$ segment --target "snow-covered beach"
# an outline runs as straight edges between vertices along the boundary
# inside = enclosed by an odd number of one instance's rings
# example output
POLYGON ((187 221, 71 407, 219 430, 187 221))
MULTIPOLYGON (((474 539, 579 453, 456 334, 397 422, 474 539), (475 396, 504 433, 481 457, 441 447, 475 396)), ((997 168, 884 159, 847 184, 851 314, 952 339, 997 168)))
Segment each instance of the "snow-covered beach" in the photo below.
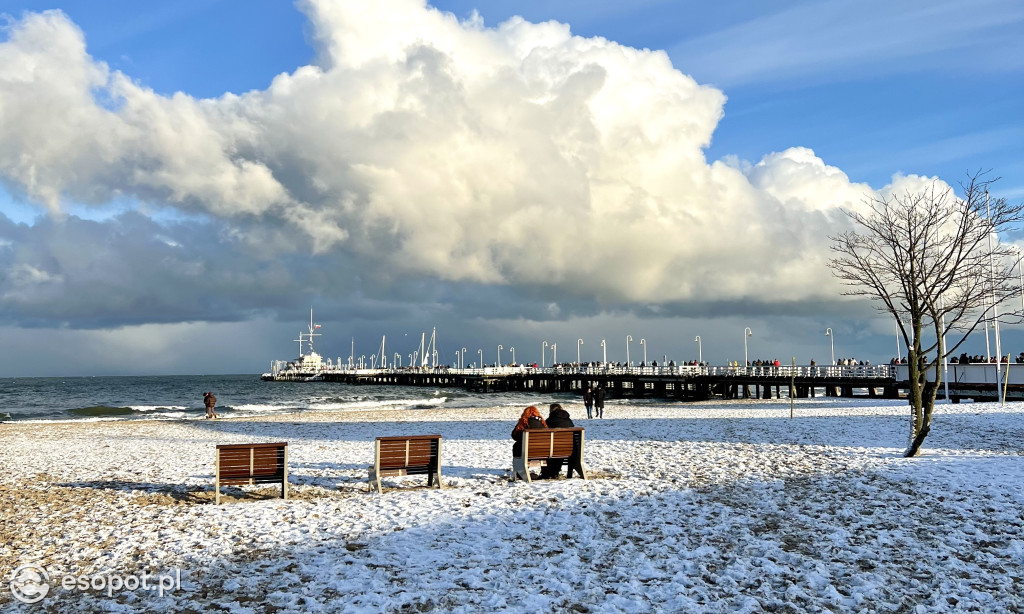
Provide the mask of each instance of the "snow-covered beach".
POLYGON ((592 478, 510 483, 512 427, 522 407, 361 412, 319 412, 226 420, 7 423, 0 425, 0 569, 5 573, 0 608, 10 611, 46 611, 413 612, 1020 612, 1024 604, 1024 404, 941 405, 922 457, 901 458, 909 427, 906 403, 814 399, 798 401, 791 421, 789 401, 714 402, 682 405, 611 403, 605 420, 585 420, 582 405, 565 404, 578 425, 586 427, 585 463, 592 478), (281 501, 270 487, 215 507, 211 490, 215 444, 288 441, 291 500, 281 501), (426 490, 424 477, 385 479, 385 493, 369 494, 366 481, 375 436, 441 433, 445 490, 426 490), (64 589, 60 579, 145 573, 180 574, 181 584, 168 591, 64 589), (39 605, 20 604, 6 585, 13 569, 30 563, 45 570, 53 586, 39 605))

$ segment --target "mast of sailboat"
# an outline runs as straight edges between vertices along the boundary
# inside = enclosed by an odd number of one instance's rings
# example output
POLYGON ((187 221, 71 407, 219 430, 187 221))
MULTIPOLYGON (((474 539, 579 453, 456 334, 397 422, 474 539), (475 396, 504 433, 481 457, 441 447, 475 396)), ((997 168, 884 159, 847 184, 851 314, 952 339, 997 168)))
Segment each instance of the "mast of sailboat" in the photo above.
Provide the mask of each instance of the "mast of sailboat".
POLYGON ((382 341, 379 353, 381 357, 381 369, 386 369, 386 356, 385 347, 386 335, 382 335, 382 341))
POLYGON ((426 362, 425 353, 425 331, 421 335, 421 342, 418 350, 420 359, 420 367, 425 366, 426 362))
MULTIPOLYGON (((307 336, 308 338, 308 342, 309 350, 311 354, 314 352, 313 341, 313 336, 322 336, 318 333, 315 333, 314 330, 322 327, 318 324, 314 324, 313 317, 313 310, 311 306, 310 313, 309 332, 307 336)), ((302 355, 301 348, 301 341, 300 344, 300 356, 302 355)), ((300 340, 302 336, 300 332, 300 340)))

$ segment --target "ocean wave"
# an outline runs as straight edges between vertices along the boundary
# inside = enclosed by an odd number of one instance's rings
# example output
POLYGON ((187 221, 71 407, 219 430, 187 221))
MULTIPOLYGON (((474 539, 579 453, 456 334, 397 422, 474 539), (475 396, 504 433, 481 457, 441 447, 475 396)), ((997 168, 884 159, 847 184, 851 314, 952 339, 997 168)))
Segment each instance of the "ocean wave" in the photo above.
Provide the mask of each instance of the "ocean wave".
POLYGON ((100 405, 80 408, 73 408, 66 411, 70 414, 81 417, 100 417, 127 416, 140 413, 131 407, 115 407, 100 405))
POLYGON ((136 405, 131 407, 136 411, 142 413, 154 413, 158 412, 163 413, 179 413, 188 410, 189 408, 185 406, 148 406, 136 405))
POLYGON ((436 407, 442 405, 447 401, 447 397, 437 397, 433 398, 413 399, 398 399, 384 400, 368 398, 338 402, 311 403, 307 409, 317 411, 355 411, 378 410, 395 410, 415 408, 423 409, 436 407))

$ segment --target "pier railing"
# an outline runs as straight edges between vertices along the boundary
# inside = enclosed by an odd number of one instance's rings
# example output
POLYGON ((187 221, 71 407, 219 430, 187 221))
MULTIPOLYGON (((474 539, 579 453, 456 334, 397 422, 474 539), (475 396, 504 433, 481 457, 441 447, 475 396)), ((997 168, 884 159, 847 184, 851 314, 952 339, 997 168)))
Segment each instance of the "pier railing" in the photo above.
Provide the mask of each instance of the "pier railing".
POLYGON ((463 375, 500 377, 521 374, 612 375, 655 376, 696 376, 777 378, 782 377, 817 378, 880 379, 892 379, 897 377, 897 366, 885 364, 881 365, 750 366, 730 365, 721 366, 701 365, 648 366, 584 365, 560 365, 552 367, 512 366, 459 369, 448 367, 407 367, 376 369, 323 368, 322 373, 340 373, 363 376, 370 376, 387 373, 446 373, 463 375))

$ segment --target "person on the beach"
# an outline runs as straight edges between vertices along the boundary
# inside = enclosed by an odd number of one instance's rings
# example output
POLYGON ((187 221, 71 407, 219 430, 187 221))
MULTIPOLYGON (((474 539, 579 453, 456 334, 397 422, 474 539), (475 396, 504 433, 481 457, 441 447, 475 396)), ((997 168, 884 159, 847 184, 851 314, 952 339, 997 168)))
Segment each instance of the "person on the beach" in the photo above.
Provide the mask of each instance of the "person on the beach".
POLYGON ((212 392, 204 392, 204 402, 206 409, 206 418, 208 419, 212 418, 216 419, 215 407, 217 400, 212 392))
MULTIPOLYGON (((573 428, 574 424, 568 412, 558 403, 552 403, 549 407, 549 415, 546 422, 548 428, 573 428)), ((541 479, 552 479, 557 478, 562 468, 564 459, 558 458, 549 458, 545 466, 541 469, 541 479)))
POLYGON ((593 392, 592 387, 588 384, 585 392, 584 393, 583 398, 587 414, 587 419, 592 419, 592 408, 594 400, 594 396, 593 392))
POLYGON ((525 429, 532 428, 548 428, 536 406, 529 406, 523 412, 512 432, 511 437, 514 441, 513 448, 513 456, 518 457, 522 456, 522 433, 525 429))
POLYGON ((600 384, 594 394, 594 405, 597 418, 603 418, 603 413, 605 397, 605 388, 600 384))

